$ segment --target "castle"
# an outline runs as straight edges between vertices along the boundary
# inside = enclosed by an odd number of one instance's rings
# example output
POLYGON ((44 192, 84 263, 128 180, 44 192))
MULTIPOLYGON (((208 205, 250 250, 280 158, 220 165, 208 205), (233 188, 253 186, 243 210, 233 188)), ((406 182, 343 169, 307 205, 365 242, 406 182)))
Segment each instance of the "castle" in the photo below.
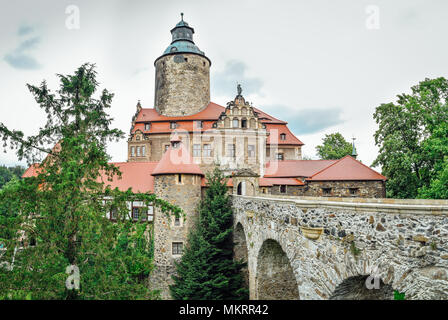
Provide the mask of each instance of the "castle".
MULTIPOLYGON (((238 195, 278 195, 293 196, 385 198, 385 177, 356 160, 356 151, 353 145, 353 155, 337 160, 302 160, 302 143, 288 128, 287 123, 266 113, 247 102, 242 94, 242 88, 238 84, 236 97, 223 106, 210 101, 210 74, 211 60, 193 42, 194 29, 182 20, 171 30, 172 42, 155 62, 155 87, 154 108, 143 108, 139 100, 132 122, 128 143, 128 162, 114 163, 122 172, 122 178, 104 182, 123 191, 129 188, 141 192, 150 192, 181 207, 185 213, 185 217, 168 217, 156 208, 148 208, 148 215, 142 218, 154 222, 155 260, 156 269, 151 280, 155 287, 162 289, 162 297, 169 298, 168 287, 174 268, 173 262, 180 257, 190 229, 197 213, 196 209, 206 188, 206 174, 217 164, 229 178, 228 183, 229 192, 238 195)), ((129 205, 133 218, 140 220, 142 203, 134 202, 129 205)), ((31 169, 24 176, 32 175, 31 169)))

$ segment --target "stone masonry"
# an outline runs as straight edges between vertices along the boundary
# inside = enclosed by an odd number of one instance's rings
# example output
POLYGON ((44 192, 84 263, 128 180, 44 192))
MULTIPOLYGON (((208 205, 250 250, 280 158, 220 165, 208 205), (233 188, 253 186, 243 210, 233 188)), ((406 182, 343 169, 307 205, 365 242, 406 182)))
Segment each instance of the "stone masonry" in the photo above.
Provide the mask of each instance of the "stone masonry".
POLYGON ((245 277, 249 279, 250 299, 393 299, 393 290, 406 294, 404 299, 448 299, 448 201, 438 200, 408 200, 340 198, 296 198, 233 196, 235 239, 237 243, 236 257, 247 257, 248 267, 245 277), (371 285, 370 290, 366 285, 367 280, 371 285))

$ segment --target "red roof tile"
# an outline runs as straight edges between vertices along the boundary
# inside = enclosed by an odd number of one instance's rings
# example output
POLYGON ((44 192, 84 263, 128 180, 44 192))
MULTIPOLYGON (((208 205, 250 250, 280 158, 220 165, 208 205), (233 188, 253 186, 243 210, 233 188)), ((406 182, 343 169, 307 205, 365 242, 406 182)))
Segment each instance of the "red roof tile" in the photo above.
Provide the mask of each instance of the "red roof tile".
POLYGON ((268 139, 267 140, 267 144, 290 145, 304 145, 304 143, 299 140, 289 129, 286 124, 266 124, 266 128, 269 133, 268 139), (280 137, 281 134, 285 134, 285 140, 281 140, 280 137))
POLYGON ((265 186, 282 185, 303 185, 305 184, 301 181, 297 179, 293 178, 259 178, 259 186, 261 187, 265 186))
POLYGON ((207 107, 198 113, 193 115, 183 116, 166 116, 158 114, 154 108, 143 108, 139 113, 136 118, 136 122, 143 122, 166 121, 189 120, 217 120, 219 116, 225 109, 225 107, 219 105, 212 102, 210 102, 207 107))
POLYGON ((39 165, 38 163, 34 163, 23 173, 22 178, 32 177, 33 176, 37 176, 38 174, 37 169, 38 171, 39 165))
POLYGON ((384 181, 388 179, 369 167, 365 165, 353 158, 349 154, 329 166, 314 174, 306 180, 313 181, 322 181, 343 180, 347 181, 352 180, 360 181, 367 180, 380 180, 384 181))
POLYGON ((157 165, 157 162, 120 162, 116 163, 111 163, 118 167, 122 174, 120 180, 118 176, 113 177, 112 181, 108 181, 107 177, 103 172, 98 180, 104 182, 105 186, 109 186, 113 189, 117 188, 122 191, 125 191, 131 188, 133 192, 140 192, 145 193, 154 191, 154 178, 151 174, 157 165))
POLYGON ((200 168, 193 160, 190 153, 182 143, 181 143, 179 147, 175 149, 171 146, 168 149, 163 155, 161 159, 156 167, 152 173, 152 175, 169 174, 192 174, 203 175, 203 174, 200 168))
POLYGON ((265 177, 309 177, 336 162, 338 160, 284 160, 282 161, 269 161, 266 165, 265 177))

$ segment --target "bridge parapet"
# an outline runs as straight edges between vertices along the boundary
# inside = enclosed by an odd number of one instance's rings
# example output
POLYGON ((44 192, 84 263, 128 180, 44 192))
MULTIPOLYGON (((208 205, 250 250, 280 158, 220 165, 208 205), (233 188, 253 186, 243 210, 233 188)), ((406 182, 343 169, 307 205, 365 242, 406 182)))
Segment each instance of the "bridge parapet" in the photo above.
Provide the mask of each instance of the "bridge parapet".
POLYGON ((266 197, 232 196, 235 219, 235 230, 244 230, 244 237, 239 236, 239 242, 244 242, 247 249, 248 275, 251 299, 263 298, 267 299, 282 298, 320 299, 338 298, 338 292, 348 292, 345 286, 357 279, 364 279, 373 275, 380 280, 384 290, 369 291, 361 285, 357 290, 358 297, 371 297, 374 292, 381 298, 393 298, 393 290, 405 293, 407 299, 448 299, 448 200, 416 200, 294 197, 296 198, 264 196, 266 197), (286 286, 288 292, 292 292, 290 285, 291 281, 295 283, 298 293, 292 296, 281 296, 286 291, 281 287, 286 286), (291 270, 280 265, 289 262, 291 270), (277 250, 273 242, 278 244, 277 250))

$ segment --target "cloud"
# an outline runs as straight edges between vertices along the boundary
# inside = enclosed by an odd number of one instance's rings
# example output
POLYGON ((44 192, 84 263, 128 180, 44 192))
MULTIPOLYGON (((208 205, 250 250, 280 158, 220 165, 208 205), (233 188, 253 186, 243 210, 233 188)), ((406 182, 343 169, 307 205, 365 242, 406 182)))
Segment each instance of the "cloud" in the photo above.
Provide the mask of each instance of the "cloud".
POLYGON ((246 74, 247 66, 243 62, 236 60, 231 60, 226 63, 224 70, 214 73, 212 77, 212 92, 217 95, 232 96, 237 93, 237 83, 240 83, 243 90, 243 95, 260 94, 263 83, 261 79, 253 77, 248 77, 246 74))
POLYGON ((288 128, 296 134, 312 134, 318 132, 335 125, 343 123, 345 121, 342 117, 343 110, 340 108, 312 109, 302 109, 294 110, 290 107, 276 105, 272 106, 261 107, 260 109, 270 114, 275 117, 288 122, 288 128), (273 110, 272 114, 269 110, 273 110))
MULTIPOLYGON (((40 42, 40 37, 33 37, 28 39, 23 40, 16 49, 9 53, 4 56, 4 60, 11 66, 16 69, 29 70, 39 69, 41 66, 35 58, 29 54, 29 51, 35 48, 40 42)), ((19 34, 20 34, 22 26, 19 30, 19 34)))
POLYGON ((34 28, 30 26, 26 25, 23 25, 19 27, 18 31, 18 35, 21 36, 29 34, 33 32, 34 30, 34 28))

